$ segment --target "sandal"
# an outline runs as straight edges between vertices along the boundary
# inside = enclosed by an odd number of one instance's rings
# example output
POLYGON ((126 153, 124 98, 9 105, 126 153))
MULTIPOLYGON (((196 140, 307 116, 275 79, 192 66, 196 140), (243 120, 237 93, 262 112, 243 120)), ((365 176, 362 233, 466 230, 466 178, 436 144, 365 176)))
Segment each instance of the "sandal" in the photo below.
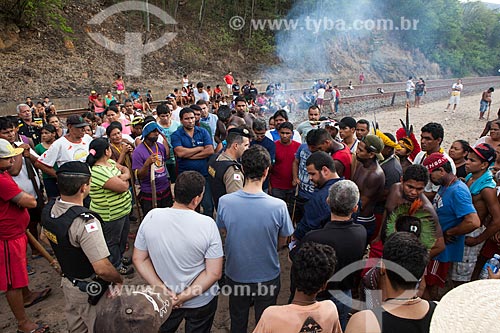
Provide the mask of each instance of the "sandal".
POLYGON ((134 268, 132 267, 128 267, 123 265, 118 268, 118 272, 122 275, 129 275, 133 273, 134 272, 134 268))
POLYGON ((27 267, 27 273, 28 275, 32 275, 36 273, 36 271, 32 266, 28 264, 27 267))
POLYGON ((28 308, 44 300, 49 296, 51 292, 51 288, 47 288, 43 290, 39 292, 38 291, 38 295, 32 301, 28 303, 24 303, 24 308, 28 308))
MULTIPOLYGON (((45 333, 50 331, 49 326, 44 324, 38 324, 37 328, 33 329, 34 330, 29 331, 29 333, 45 333)), ((17 330, 17 333, 26 333, 26 332, 19 330, 17 330)))

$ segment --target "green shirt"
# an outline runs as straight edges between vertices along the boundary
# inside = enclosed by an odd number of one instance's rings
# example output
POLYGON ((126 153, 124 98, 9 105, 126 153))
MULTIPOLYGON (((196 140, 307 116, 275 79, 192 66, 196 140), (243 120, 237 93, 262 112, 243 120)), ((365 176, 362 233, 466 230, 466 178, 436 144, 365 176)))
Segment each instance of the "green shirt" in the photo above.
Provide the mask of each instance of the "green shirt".
POLYGON ((111 167, 99 165, 93 165, 91 172, 90 194, 91 200, 90 209, 94 211, 100 215, 104 222, 110 222, 121 218, 129 214, 132 207, 132 203, 130 191, 126 191, 122 193, 118 193, 104 188, 104 185, 110 178, 121 175, 120 171, 116 166, 116 162, 110 159, 108 163, 112 165, 111 167))

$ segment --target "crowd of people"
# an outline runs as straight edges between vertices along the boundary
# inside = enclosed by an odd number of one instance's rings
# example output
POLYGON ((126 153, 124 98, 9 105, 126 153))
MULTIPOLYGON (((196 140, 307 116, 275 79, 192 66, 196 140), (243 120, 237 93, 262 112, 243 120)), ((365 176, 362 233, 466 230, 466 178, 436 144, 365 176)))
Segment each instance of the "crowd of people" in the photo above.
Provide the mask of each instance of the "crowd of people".
POLYGON ((128 93, 119 74, 113 84, 118 99, 109 92, 103 101, 92 91, 88 112, 60 121, 48 98, 43 110, 28 103, 17 105, 17 116, 0 117, 0 177, 5 188, 0 197, 1 268, 0 287, 5 292, 20 332, 48 332, 49 326, 31 321, 23 308, 48 298, 50 290, 29 291, 26 228, 35 240, 30 243, 32 259, 41 255, 37 242, 44 244, 60 263, 69 332, 94 332, 102 296, 111 284, 118 290, 127 275, 137 271, 148 285, 160 287, 170 298, 172 312, 160 327, 160 332, 175 332, 184 320, 186 332, 211 332, 219 294, 228 295, 232 333, 247 332, 250 307, 255 307, 255 332, 384 332, 409 330, 428 333, 436 302, 449 289, 477 279, 485 262, 500 250, 500 206, 497 187, 500 165, 500 119, 488 122, 483 136, 476 144, 457 139, 447 151, 443 146, 444 127, 432 121, 415 133, 408 122, 395 133, 385 133, 367 119, 336 118, 334 103, 332 118, 325 117, 324 103, 328 89, 335 98, 336 85, 318 80, 315 101, 295 106, 307 110, 308 119, 295 125, 288 118, 293 109, 280 108, 270 116, 259 107, 259 97, 279 95, 279 84, 272 85, 261 95, 250 80, 241 88, 230 72, 224 77, 225 91, 218 84, 214 90, 200 82, 193 89, 186 74, 183 78, 181 91, 175 90, 154 108, 150 91, 143 100, 136 90, 128 93), (276 306, 281 287, 280 251, 288 251, 291 262, 289 305, 276 306), (134 237, 133 256, 127 255, 130 235, 134 237), (368 255, 369 259, 364 267, 350 268, 368 255), (130 234, 131 223, 137 223, 137 233, 130 234), (363 309, 355 305, 356 300, 364 300, 363 309))

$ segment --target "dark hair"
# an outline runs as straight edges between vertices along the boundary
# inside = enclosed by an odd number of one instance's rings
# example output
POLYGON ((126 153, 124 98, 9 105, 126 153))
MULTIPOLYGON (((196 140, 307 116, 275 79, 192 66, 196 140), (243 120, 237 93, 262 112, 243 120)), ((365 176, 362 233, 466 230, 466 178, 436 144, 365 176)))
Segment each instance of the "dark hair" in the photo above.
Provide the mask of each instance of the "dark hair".
POLYGON ((156 107, 157 115, 159 116, 163 114, 167 114, 170 113, 170 110, 165 103, 161 103, 156 107))
POLYGON ((427 169, 422 165, 418 164, 411 164, 404 172, 402 178, 403 182, 405 182, 409 180, 413 180, 427 184, 429 180, 429 173, 427 169))
POLYGON ((384 132, 384 136, 385 134, 389 139, 395 143, 397 142, 396 139, 393 134, 388 132, 384 132))
POLYGON ((189 113, 193 113, 194 116, 194 110, 188 107, 186 107, 184 108, 180 111, 179 116, 180 120, 182 120, 184 115, 189 113))
POLYGON ((89 154, 86 159, 86 163, 91 167, 103 156, 105 155, 105 151, 110 147, 109 141, 107 139, 103 138, 98 138, 96 139, 95 139, 90 143, 89 148, 89 154), (90 153, 91 150, 95 150, 95 154, 90 153))
POLYGON ((235 98, 234 101, 234 105, 238 104, 236 103, 239 102, 245 102, 246 105, 246 101, 244 97, 239 96, 235 98))
POLYGON ((111 132, 115 129, 120 129, 118 130, 122 131, 122 127, 123 128, 121 123, 117 121, 114 121, 110 123, 110 124, 106 129, 106 134, 109 139, 111 132))
POLYGON ((267 124, 265 120, 266 119, 261 118, 257 118, 253 121, 252 128, 254 131, 256 130, 259 131, 267 130, 267 124))
MULTIPOLYGON (((81 116, 82 118, 86 118, 92 120, 90 121, 95 121, 95 116, 93 112, 87 111, 88 112, 84 112, 81 116)), ((58 116, 54 115, 52 116, 56 116, 56 117, 58 116)))
POLYGON ((412 233, 418 238, 420 237, 421 231, 421 220, 418 218, 414 216, 406 215, 401 215, 396 219, 395 224, 395 230, 398 232, 407 232, 412 233))
POLYGON ((227 144, 226 146, 227 148, 231 147, 232 144, 235 143, 241 144, 243 141, 243 137, 241 134, 233 132, 231 132, 227 134, 226 140, 227 144))
POLYGON ((304 293, 310 296, 317 294, 321 290, 331 277, 335 271, 337 260, 335 251, 332 246, 311 242, 307 242, 302 244, 299 250, 294 257, 294 260, 291 269, 291 273, 296 285, 296 290, 304 293))
POLYGON ((119 111, 116 105, 111 105, 107 107, 105 111, 105 115, 107 115, 108 111, 113 111, 118 114, 119 112, 119 111))
POLYGON ((277 117, 283 117, 287 122, 289 118, 288 119, 288 115, 286 111, 286 110, 281 109, 281 110, 276 111, 272 117, 274 120, 277 117))
POLYGON ((317 105, 311 105, 308 109, 308 114, 310 110, 317 110, 321 112, 321 111, 317 105))
POLYGON ((400 266, 400 268, 404 269, 413 275, 409 281, 396 272, 391 269, 387 269, 387 274, 392 286, 398 289, 405 289, 409 290, 416 289, 418 283, 424 272, 429 260, 428 252, 425 246, 421 244, 414 234, 406 232, 397 232, 388 237, 388 238, 384 245, 383 254, 383 261, 389 261, 400 266))
POLYGON ((453 169, 452 168, 450 161, 447 161, 446 163, 441 166, 441 168, 443 168, 446 173, 451 173, 453 169))
POLYGON ((16 126, 16 123, 13 123, 11 119, 8 117, 0 117, 0 130, 7 130, 12 128, 16 126))
POLYGON ((201 82, 198 82, 196 85, 197 88, 203 88, 204 86, 205 85, 201 82))
POLYGON ((227 105, 220 105, 217 112, 218 117, 220 121, 224 122, 228 120, 231 116, 231 110, 229 106, 227 105))
POLYGON ((55 114, 51 114, 46 117, 46 121, 49 122, 51 118, 55 118, 54 117, 58 119, 59 123, 60 121, 59 117, 55 114))
POLYGON ((421 132, 426 132, 431 133, 432 136, 434 140, 440 139, 443 140, 444 136, 444 130, 441 124, 433 122, 432 122, 425 125, 421 128, 421 132))
POLYGON ((277 130, 278 128, 278 131, 282 129, 288 129, 293 132, 293 124, 287 121, 285 122, 284 122, 278 125, 277 130))
POLYGON ((90 183, 90 176, 85 175, 81 174, 59 173, 57 176, 57 184, 59 191, 61 195, 72 196, 76 194, 80 189, 82 185, 90 183))
POLYGON ((264 174, 265 170, 270 167, 271 163, 271 158, 269 153, 266 149, 259 145, 254 145, 248 149, 244 152, 241 158, 241 163, 243 167, 243 173, 247 179, 256 180, 261 179, 264 174))
POLYGON ((317 146, 322 144, 326 141, 328 140, 333 141, 333 140, 329 132, 325 129, 313 129, 308 132, 306 138, 307 145, 312 146, 317 146))
POLYGON ((51 133, 55 133, 56 135, 56 139, 57 137, 57 131, 55 127, 56 126, 54 126, 50 124, 45 124, 41 129, 41 130, 45 130, 51 133))
POLYGON ((359 119, 361 120, 358 120, 356 124, 365 124, 367 127, 368 132, 370 129, 370 124, 368 120, 364 119, 359 119))
POLYGON ((175 200, 177 203, 186 205, 190 203, 197 196, 201 195, 204 189, 205 185, 205 178, 199 172, 195 171, 184 171, 177 177, 174 189, 175 200))
POLYGON ((471 149, 470 145, 467 141, 459 139, 460 140, 456 140, 453 142, 457 142, 461 144, 463 150, 468 153, 469 151, 470 153, 471 149))
POLYGON ((313 165, 315 169, 319 171, 325 166, 332 172, 336 172, 336 170, 334 162, 330 155, 322 151, 316 151, 309 156, 306 161, 306 166, 313 165))
POLYGON ((207 105, 208 107, 208 102, 202 99, 199 100, 194 104, 199 105, 207 105))
POLYGON ((152 122, 156 122, 156 119, 152 116, 148 116, 144 118, 143 125, 144 126, 148 123, 152 122))

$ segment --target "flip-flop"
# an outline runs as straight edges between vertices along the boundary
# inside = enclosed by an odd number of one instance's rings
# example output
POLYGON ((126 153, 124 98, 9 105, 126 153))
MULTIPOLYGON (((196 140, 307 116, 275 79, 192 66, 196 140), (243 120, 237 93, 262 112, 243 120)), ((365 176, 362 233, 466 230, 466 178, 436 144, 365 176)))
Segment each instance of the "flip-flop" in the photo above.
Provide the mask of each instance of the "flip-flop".
POLYGON ((24 308, 28 308, 44 300, 49 296, 51 292, 51 288, 46 288, 38 294, 38 295, 32 302, 24 304, 24 308))
MULTIPOLYGON (((29 331, 29 333, 45 333, 50 331, 49 326, 44 324, 38 324, 37 328, 33 329, 34 330, 29 331)), ((26 332, 19 330, 17 330, 17 333, 26 333, 26 332)))

